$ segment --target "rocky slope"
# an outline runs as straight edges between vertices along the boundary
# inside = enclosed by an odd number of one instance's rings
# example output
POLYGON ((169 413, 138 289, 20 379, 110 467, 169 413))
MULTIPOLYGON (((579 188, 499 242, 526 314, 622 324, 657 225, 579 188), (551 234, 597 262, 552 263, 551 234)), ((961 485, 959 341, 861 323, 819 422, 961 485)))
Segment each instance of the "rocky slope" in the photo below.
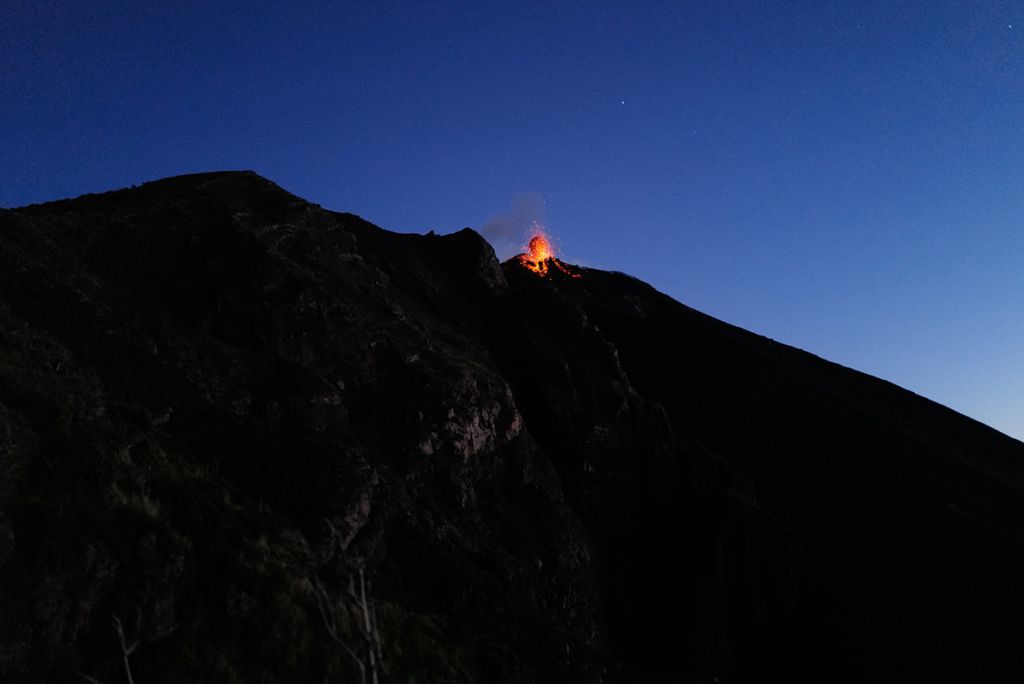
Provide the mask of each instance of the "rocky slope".
POLYGON ((325 211, 250 173, 215 173, 173 178, 100 195, 0 212, 0 677, 5 681, 126 681, 126 659, 136 682, 446 681, 1017 681, 1024 672, 1021 628, 1024 605, 1024 445, 905 390, 703 316, 623 274, 559 268, 543 279, 513 261, 500 265, 486 242, 469 229, 448 236, 393 235, 350 215, 325 211))

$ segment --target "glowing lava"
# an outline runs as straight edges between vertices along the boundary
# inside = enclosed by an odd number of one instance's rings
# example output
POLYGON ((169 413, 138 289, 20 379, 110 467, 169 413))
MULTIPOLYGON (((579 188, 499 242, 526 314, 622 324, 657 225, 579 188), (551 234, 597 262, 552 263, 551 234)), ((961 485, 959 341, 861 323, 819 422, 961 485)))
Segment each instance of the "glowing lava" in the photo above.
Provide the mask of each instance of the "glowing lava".
POLYGON ((554 251, 548 238, 541 231, 530 238, 527 248, 530 260, 536 263, 541 263, 554 256, 554 251))
POLYGON ((572 278, 581 278, 580 274, 572 271, 556 257, 556 251, 552 241, 539 224, 534 223, 531 230, 531 236, 526 246, 526 253, 519 255, 518 260, 521 265, 544 277, 550 275, 555 269, 572 278))

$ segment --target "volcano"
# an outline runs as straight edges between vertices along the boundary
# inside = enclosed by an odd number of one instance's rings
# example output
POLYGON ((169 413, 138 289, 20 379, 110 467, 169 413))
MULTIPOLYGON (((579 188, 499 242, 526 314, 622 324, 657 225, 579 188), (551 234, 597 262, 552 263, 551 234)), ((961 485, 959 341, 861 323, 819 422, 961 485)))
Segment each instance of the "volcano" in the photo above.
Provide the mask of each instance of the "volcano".
POLYGON ((625 275, 535 258, 498 262, 491 247, 470 228, 445 236, 396 234, 304 201, 249 171, 179 176, 113 192, 0 211, 0 679, 6 682, 70 681, 217 682, 844 682, 883 681, 1018 682, 1024 674, 1024 445, 958 413, 885 382, 706 316, 625 275))

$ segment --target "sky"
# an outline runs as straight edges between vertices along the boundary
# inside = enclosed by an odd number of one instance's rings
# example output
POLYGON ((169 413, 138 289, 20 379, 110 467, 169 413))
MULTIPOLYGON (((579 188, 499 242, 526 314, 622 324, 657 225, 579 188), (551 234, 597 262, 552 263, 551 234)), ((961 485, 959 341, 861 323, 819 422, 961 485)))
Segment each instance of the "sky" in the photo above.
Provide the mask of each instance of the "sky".
POLYGON ((468 225, 486 233, 502 257, 515 251, 530 220, 542 220, 569 262, 633 274, 687 305, 742 327, 899 384, 1021 439, 1024 431, 1024 4, 1004 2, 825 2, 400 2, 105 2, 4 0, 0 7, 0 206, 7 207, 113 189, 175 174, 222 169, 252 169, 308 200, 401 232, 450 232, 468 225))

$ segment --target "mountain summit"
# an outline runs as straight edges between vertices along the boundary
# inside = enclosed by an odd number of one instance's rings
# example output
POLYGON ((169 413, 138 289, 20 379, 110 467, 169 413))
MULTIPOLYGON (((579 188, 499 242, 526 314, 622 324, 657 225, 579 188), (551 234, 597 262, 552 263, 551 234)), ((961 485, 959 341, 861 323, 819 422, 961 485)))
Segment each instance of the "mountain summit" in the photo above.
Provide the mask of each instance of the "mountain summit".
POLYGON ((500 265, 489 245, 469 228, 446 236, 396 234, 304 201, 251 172, 186 175, 113 192, 0 212, 0 678, 4 681, 269 682, 706 682, 1019 681, 1024 672, 1024 444, 893 385, 710 318, 623 274, 517 258, 500 265))

